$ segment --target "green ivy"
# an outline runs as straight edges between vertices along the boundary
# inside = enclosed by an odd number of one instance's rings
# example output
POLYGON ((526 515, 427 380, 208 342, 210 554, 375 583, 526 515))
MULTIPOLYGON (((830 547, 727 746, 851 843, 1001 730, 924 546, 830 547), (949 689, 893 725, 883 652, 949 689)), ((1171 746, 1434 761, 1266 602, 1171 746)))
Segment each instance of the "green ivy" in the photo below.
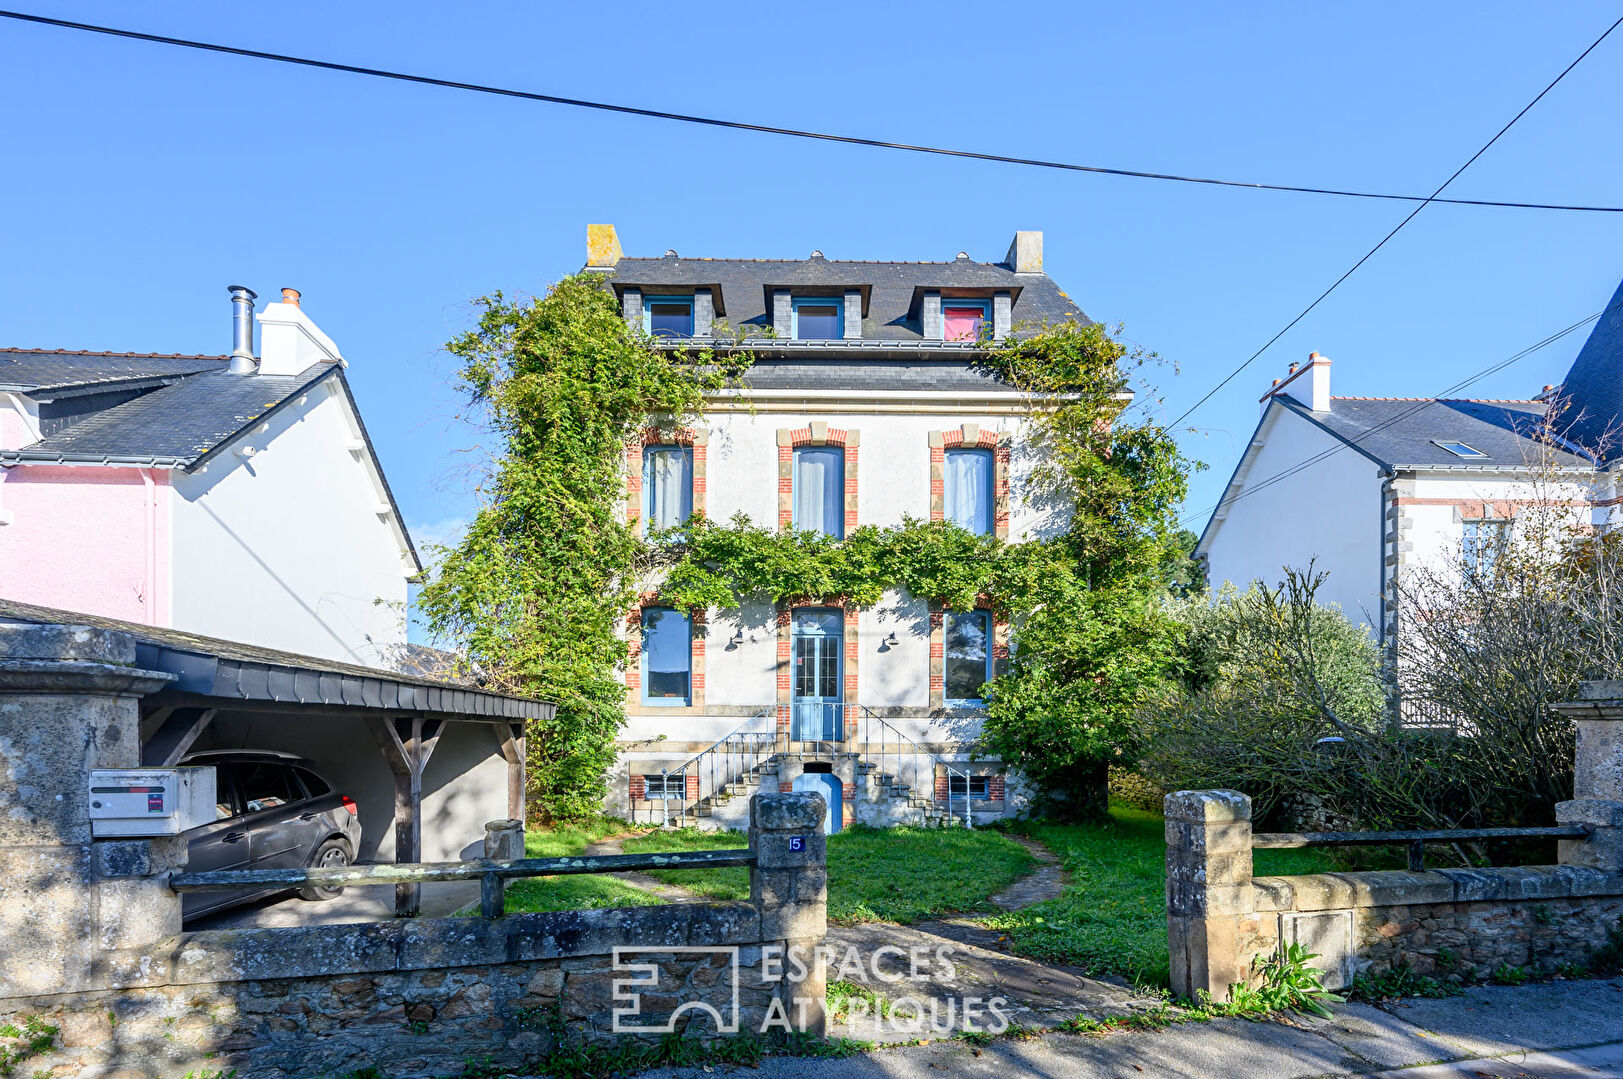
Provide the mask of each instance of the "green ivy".
POLYGON ((583 274, 561 280, 543 298, 509 302, 500 294, 481 299, 478 325, 446 346, 462 362, 461 379, 471 404, 501 443, 482 493, 483 505, 460 543, 445 552, 436 574, 420 593, 419 605, 433 634, 457 642, 466 660, 495 688, 533 694, 557 703, 557 718, 529 730, 529 799, 532 810, 549 819, 593 815, 600 809, 617 732, 624 721, 624 688, 614 673, 627 654, 618 630, 633 599, 632 582, 646 551, 623 517, 625 447, 655 416, 677 422, 699 410, 706 393, 733 382, 749 357, 658 350, 626 324, 601 276, 583 274))
POLYGON ((1025 452, 1038 460, 1028 496, 1066 526, 1058 536, 1012 543, 937 521, 859 527, 840 542, 810 531, 762 529, 741 515, 724 524, 699 518, 641 541, 623 519, 625 448, 649 422, 679 423, 699 412, 708 393, 733 384, 751 360, 746 353, 660 350, 627 326, 599 277, 580 275, 561 281, 542 299, 512 304, 499 295, 484 299, 478 327, 447 345, 462 361, 463 385, 502 443, 480 510, 464 540, 448 552, 418 601, 434 633, 452 639, 498 685, 558 702, 558 717, 530 732, 530 797, 543 817, 578 817, 598 810, 624 714, 624 689, 615 672, 627 654, 618 630, 639 591, 656 587, 662 603, 690 609, 734 608, 744 601, 833 600, 871 608, 892 588, 963 610, 985 597, 1014 621, 1018 645, 1006 672, 989 685, 984 747, 1087 812, 1103 805, 1104 765, 1119 754, 1131 707, 1168 669, 1179 628, 1157 601, 1180 564, 1174 520, 1189 468, 1165 432, 1153 424, 1123 422, 1124 393, 1133 368, 1152 359, 1096 324, 1042 326, 1006 342, 984 341, 983 365, 1035 399, 1025 452))

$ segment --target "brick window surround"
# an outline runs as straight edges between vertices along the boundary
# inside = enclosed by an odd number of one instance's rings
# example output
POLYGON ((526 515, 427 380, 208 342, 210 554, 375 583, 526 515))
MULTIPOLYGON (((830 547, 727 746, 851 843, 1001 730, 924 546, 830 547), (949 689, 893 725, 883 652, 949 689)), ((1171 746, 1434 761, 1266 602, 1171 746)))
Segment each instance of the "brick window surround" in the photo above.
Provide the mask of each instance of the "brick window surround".
POLYGON ((858 451, 860 444, 860 431, 832 428, 823 422, 813 422, 803 429, 779 428, 776 433, 778 456, 778 524, 781 531, 791 529, 793 520, 793 501, 794 449, 811 446, 839 446, 844 448, 844 525, 847 535, 858 526, 857 502, 858 488, 858 451))
POLYGON ((707 613, 703 608, 686 611, 690 618, 691 636, 690 704, 686 706, 648 706, 642 700, 642 676, 641 667, 643 610, 648 607, 668 606, 658 601, 657 595, 649 593, 627 613, 627 658, 624 671, 627 711, 632 714, 689 716, 701 712, 705 706, 707 613))
POLYGON ((626 522, 640 538, 644 533, 642 520, 643 482, 643 455, 647 446, 672 445, 690 447, 692 454, 692 517, 704 517, 706 512, 708 430, 683 427, 675 429, 649 426, 626 444, 626 522))
POLYGON ((859 609, 837 600, 826 602, 804 601, 779 605, 777 614, 776 715, 776 731, 786 735, 790 728, 792 695, 793 617, 796 610, 808 608, 841 609, 844 618, 842 675, 843 679, 842 696, 847 707, 845 717, 845 739, 854 739, 857 733, 859 678, 859 609))
MULTIPOLYGON (((984 802, 1004 802, 1006 798, 1006 777, 1004 773, 993 773, 987 775, 987 795, 984 802)), ((946 804, 949 799, 950 777, 938 767, 934 779, 934 794, 936 803, 946 804)), ((963 800, 961 796, 952 800, 961 806, 963 800)), ((977 770, 970 773, 976 775, 987 774, 977 770)), ((970 799, 974 802, 984 801, 982 799, 970 799)))
POLYGON ((1008 433, 981 429, 978 425, 967 423, 956 429, 929 432, 930 466, 930 521, 942 521, 945 517, 945 454, 948 449, 978 448, 991 450, 993 463, 993 533, 997 538, 1008 539, 1010 524, 1010 483, 1009 478, 1011 454, 1010 439, 1008 433))
MULTIPOLYGON (((929 608, 929 660, 930 664, 929 681, 930 708, 935 715, 946 711, 945 692, 945 633, 944 626, 946 609, 938 602, 931 601, 929 608)), ((994 677, 1004 673, 1010 650, 1010 625, 1007 619, 991 607, 987 596, 978 597, 975 610, 985 610, 991 614, 992 630, 992 672, 994 677)))

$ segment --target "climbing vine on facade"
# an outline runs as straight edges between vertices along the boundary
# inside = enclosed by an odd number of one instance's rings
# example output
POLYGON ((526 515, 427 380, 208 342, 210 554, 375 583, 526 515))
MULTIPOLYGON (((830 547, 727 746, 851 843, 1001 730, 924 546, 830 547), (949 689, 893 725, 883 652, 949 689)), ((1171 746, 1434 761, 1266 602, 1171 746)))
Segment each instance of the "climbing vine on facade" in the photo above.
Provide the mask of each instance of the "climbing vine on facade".
POLYGON ((1132 705, 1167 668, 1178 628, 1159 608, 1187 466, 1161 428, 1123 422, 1124 393, 1132 367, 1147 360, 1100 326, 1066 323, 1005 342, 984 341, 983 365, 1034 398, 1023 451, 1038 462, 1026 493, 1057 523, 1042 536, 1009 542, 936 521, 857 527, 840 542, 814 532, 766 530, 741 516, 723 524, 698 518, 642 540, 625 521, 625 449, 649 424, 680 425, 701 411, 706 395, 735 383, 750 361, 742 352, 660 350, 628 326, 599 278, 583 274, 563 280, 539 300, 485 299, 477 328, 451 341, 470 400, 502 443, 482 492, 486 503, 418 600, 432 631, 454 642, 496 685, 557 701, 558 718, 529 732, 531 808, 549 818, 596 812, 624 716, 625 692, 617 671, 627 654, 619 629, 641 593, 656 591, 662 604, 691 609, 732 608, 747 600, 834 599, 865 608, 895 589, 957 609, 989 602, 1014 621, 1017 647, 1007 670, 991 686, 983 746, 1084 812, 1098 807, 1105 765, 1118 751, 1132 705))
POLYGON ((478 325, 446 346, 462 363, 460 379, 476 415, 500 441, 481 493, 483 504, 464 537, 445 553, 436 574, 420 593, 419 605, 433 634, 457 644, 467 662, 497 688, 539 696, 557 703, 557 718, 528 731, 530 811, 552 819, 599 812, 618 729, 624 722, 624 689, 615 673, 626 652, 617 631, 633 598, 633 578, 645 550, 623 515, 625 444, 654 416, 684 417, 698 410, 706 393, 734 379, 748 357, 659 351, 627 325, 600 276, 581 274, 559 281, 543 298, 511 301, 498 294, 480 300, 478 325))

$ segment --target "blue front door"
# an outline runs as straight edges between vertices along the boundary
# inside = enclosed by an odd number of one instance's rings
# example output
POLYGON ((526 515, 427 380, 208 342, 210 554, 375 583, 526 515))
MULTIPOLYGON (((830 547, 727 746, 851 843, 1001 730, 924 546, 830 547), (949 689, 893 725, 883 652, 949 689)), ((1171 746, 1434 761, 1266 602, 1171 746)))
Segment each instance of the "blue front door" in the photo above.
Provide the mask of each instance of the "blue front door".
POLYGON ((807 772, 796 777, 792 785, 794 791, 815 791, 823 795, 827 804, 828 810, 823 823, 824 834, 833 834, 840 831, 843 812, 842 804, 843 792, 839 778, 831 773, 811 773, 807 772))
POLYGON ((792 739, 799 741, 837 741, 843 737, 842 669, 844 616, 841 611, 827 609, 798 610, 794 615, 792 645, 792 739))

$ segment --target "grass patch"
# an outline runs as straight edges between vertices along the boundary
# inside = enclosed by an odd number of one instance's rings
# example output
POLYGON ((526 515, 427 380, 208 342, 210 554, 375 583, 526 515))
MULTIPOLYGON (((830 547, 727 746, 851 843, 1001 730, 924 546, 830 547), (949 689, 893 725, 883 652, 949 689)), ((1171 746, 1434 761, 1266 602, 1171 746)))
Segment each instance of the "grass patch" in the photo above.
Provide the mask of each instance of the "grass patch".
MULTIPOLYGON (((986 830, 899 828, 878 830, 854 825, 828 839, 829 918, 837 922, 888 921, 905 924, 944 914, 987 909, 987 898, 1030 871, 1035 861, 1027 851, 1007 835, 986 830)), ((715 899, 742 900, 748 899, 748 870, 747 869, 661 870, 650 873, 662 881, 715 899)), ((660 830, 626 841, 625 850, 641 852, 737 848, 747 846, 747 838, 739 832, 710 832, 682 829, 660 830)))
MULTIPOLYGON (((610 875, 569 875, 563 876, 528 878, 510 882, 506 890, 506 909, 510 912, 534 912, 660 905, 663 901, 610 875)), ((526 832, 526 856, 534 858, 574 856, 580 854, 593 843, 626 833, 628 826, 624 821, 606 817, 526 832)))
MULTIPOLYGON (((1139 983, 1164 986, 1170 977, 1166 934, 1164 820, 1158 813, 1113 803, 1108 823, 1064 826, 1036 821, 1014 823, 1011 828, 1044 844, 1059 857, 1069 879, 1065 892, 1055 899, 1020 910, 992 916, 984 924, 1005 934, 1010 950, 1035 959, 1076 965, 1096 974, 1117 974, 1139 983)), ((1347 869, 1325 847, 1254 851, 1256 875, 1291 875, 1347 869)))

